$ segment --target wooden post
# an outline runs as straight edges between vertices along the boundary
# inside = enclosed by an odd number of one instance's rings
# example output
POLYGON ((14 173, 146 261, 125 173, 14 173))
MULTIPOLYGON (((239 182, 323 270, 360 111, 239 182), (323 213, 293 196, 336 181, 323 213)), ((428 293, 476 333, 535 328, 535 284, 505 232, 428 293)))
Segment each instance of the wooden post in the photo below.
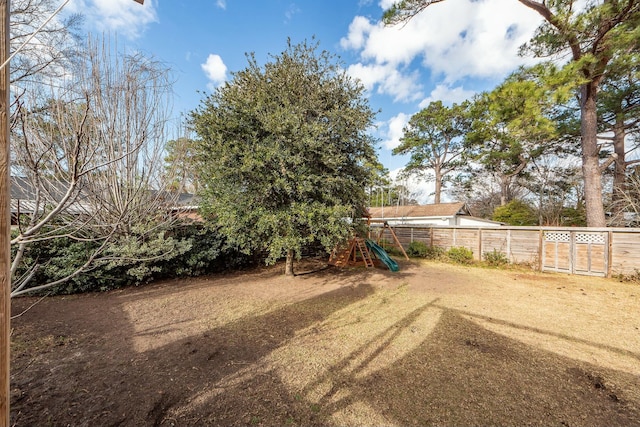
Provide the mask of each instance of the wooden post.
MULTIPOLYGON (((0 211, 0 272, 1 276, 0 307, 0 383, 0 427, 6 427, 10 426, 10 373, 9 369, 10 359, 10 304, 11 287, 10 266, 11 262, 10 253, 11 228, 10 161, 9 126, 8 122, 9 112, 9 68, 7 64, 0 72, 0 211)), ((9 56, 9 24, 10 0, 0 0, 0 64, 5 62, 9 56)))
POLYGON ((612 265, 613 257, 612 253, 613 239, 613 233, 610 229, 607 232, 607 242, 606 247, 607 251, 606 258, 607 262, 606 271, 606 277, 611 279, 612 275, 612 265))
POLYGON ((539 229, 538 244, 538 271, 542 271, 544 266, 543 260, 544 252, 544 232, 542 228, 539 229))
POLYGON ((575 267, 577 254, 576 241, 576 234, 573 230, 570 233, 570 241, 569 246, 570 244, 569 255, 569 266, 570 274, 575 274, 575 267))

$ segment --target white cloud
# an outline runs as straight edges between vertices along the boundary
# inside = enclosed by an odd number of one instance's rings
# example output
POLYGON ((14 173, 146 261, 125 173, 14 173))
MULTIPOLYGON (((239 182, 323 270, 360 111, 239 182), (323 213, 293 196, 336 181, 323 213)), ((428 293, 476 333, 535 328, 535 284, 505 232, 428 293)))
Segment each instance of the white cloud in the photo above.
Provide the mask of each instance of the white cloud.
POLYGON ((207 77, 210 81, 212 86, 216 87, 223 83, 226 79, 227 67, 220 56, 216 54, 210 54, 207 59, 205 63, 201 65, 201 66, 207 77))
POLYGON ((363 48, 365 44, 367 35, 371 32, 374 25, 370 23, 369 19, 361 16, 356 16, 349 26, 347 37, 341 38, 340 43, 341 47, 345 49, 353 49, 358 50, 363 48))
MULTIPOLYGON (((400 177, 404 169, 405 168, 399 168, 389 172, 389 175, 395 184, 400 185, 404 185, 410 192, 409 197, 417 200, 419 204, 433 203, 433 196, 435 189, 435 181, 415 176, 405 177, 400 177)), ((444 192, 441 194, 442 202, 447 202, 444 192)))
POLYGON ((466 100, 470 100, 476 92, 474 91, 466 90, 461 86, 454 87, 444 84, 438 84, 432 91, 429 96, 421 101, 419 105, 420 108, 426 108, 431 102, 440 101, 444 104, 450 106, 456 102, 458 104, 466 100))
POLYGON ((289 23, 293 18, 295 15, 301 12, 301 10, 295 3, 291 3, 285 12, 285 23, 289 23))
POLYGON ((392 5, 398 1, 399 0, 380 0, 379 4, 380 8, 384 10, 389 9, 392 5))
POLYGON ((348 67, 347 72, 350 76, 359 79, 368 91, 372 91, 377 85, 377 93, 391 95, 395 101, 415 101, 423 97, 422 86, 419 82, 419 73, 416 71, 405 73, 389 64, 367 64, 357 63, 348 67))
POLYGON ((224 9, 222 10, 226 9, 226 0, 217 0, 216 2, 216 6, 219 8, 224 9))
POLYGON ((155 0, 146 0, 143 6, 130 0, 72 0, 64 11, 68 13, 80 13, 84 15, 89 27, 97 28, 98 31, 113 31, 132 39, 139 37, 147 26, 152 23, 158 21, 155 4, 155 0))
MULTIPOLYGON (((455 81, 466 76, 483 77, 494 77, 504 75, 523 63, 532 63, 533 59, 517 56, 518 48, 529 39, 542 20, 538 14, 516 2, 505 0, 490 0, 485 2, 470 2, 467 7, 474 12, 462 26, 455 28, 456 33, 450 32, 447 44, 435 42, 428 46, 423 57, 423 64, 444 75, 446 81, 455 81)), ((443 11, 442 19, 456 20, 451 15, 455 10, 443 11)))
MULTIPOLYGON (((517 55, 518 47, 529 39, 542 20, 537 13, 512 0, 460 0, 434 4, 405 24, 387 27, 380 22, 373 23, 364 17, 358 16, 352 20, 347 36, 340 41, 343 49, 351 49, 359 52, 363 67, 372 65, 393 67, 401 70, 417 60, 421 61, 424 67, 429 68, 433 77, 441 78, 449 84, 467 77, 501 77, 528 60, 517 55)), ((381 0, 380 5, 384 9, 393 4, 391 0, 381 0)), ((377 84, 384 83, 380 79, 377 84)))
POLYGON ((400 145, 400 139, 403 135, 403 130, 411 116, 404 113, 400 113, 393 117, 381 126, 384 137, 382 144, 385 148, 391 150, 400 145))

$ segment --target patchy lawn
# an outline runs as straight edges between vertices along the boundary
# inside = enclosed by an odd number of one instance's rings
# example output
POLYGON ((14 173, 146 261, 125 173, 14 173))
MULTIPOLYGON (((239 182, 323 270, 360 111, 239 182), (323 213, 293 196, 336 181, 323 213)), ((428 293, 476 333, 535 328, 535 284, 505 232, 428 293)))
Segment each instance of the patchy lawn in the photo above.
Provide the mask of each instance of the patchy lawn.
MULTIPOLYGON (((431 262, 403 262, 400 271, 331 268, 290 278, 279 276, 280 269, 262 269, 245 273, 169 282, 106 293, 44 299, 12 322, 12 423, 18 426, 69 426, 339 425, 609 425, 640 425, 640 286, 598 278, 464 267, 431 262)), ((36 301, 33 297, 13 300, 13 315, 19 314, 36 301)))

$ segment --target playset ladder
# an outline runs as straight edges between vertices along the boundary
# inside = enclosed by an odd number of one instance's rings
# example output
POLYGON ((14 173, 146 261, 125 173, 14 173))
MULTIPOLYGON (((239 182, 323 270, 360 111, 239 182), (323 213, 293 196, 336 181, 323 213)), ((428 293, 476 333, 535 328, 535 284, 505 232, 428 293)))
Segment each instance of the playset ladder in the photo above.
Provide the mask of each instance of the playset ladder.
POLYGON ((359 250, 366 267, 370 268, 374 266, 374 263, 371 257, 368 249, 366 246, 364 239, 358 238, 356 238, 356 243, 357 247, 359 250))

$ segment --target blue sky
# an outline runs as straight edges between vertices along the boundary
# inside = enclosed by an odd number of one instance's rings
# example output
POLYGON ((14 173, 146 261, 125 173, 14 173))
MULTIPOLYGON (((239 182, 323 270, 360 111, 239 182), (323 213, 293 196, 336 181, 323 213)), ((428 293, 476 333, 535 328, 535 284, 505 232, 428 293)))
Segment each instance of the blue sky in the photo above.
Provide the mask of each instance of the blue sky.
MULTIPOLYGON (((143 7, 131 0, 71 0, 64 13, 79 11, 86 16, 86 31, 97 34, 107 31, 118 35, 119 43, 152 55, 173 69, 176 77, 175 114, 185 113, 197 107, 203 92, 209 92, 230 77, 230 73, 245 68, 247 64, 245 53, 254 52, 260 64, 266 62, 269 54, 278 54, 285 49, 288 36, 295 43, 316 37, 322 48, 338 55, 351 75, 361 80, 366 87, 371 108, 379 111, 374 135, 379 139, 379 158, 392 173, 403 167, 408 158, 391 155, 391 149, 396 146, 408 119, 431 101, 440 100, 446 104, 463 101, 478 92, 492 88, 510 72, 528 60, 517 56, 518 47, 529 39, 541 21, 537 14, 514 0, 451 0, 434 5, 404 26, 385 27, 379 22, 383 12, 393 0, 146 0, 143 7)), ((414 182, 413 186, 429 188, 429 184, 414 182)), ((421 201, 429 202, 426 189, 421 201)))

